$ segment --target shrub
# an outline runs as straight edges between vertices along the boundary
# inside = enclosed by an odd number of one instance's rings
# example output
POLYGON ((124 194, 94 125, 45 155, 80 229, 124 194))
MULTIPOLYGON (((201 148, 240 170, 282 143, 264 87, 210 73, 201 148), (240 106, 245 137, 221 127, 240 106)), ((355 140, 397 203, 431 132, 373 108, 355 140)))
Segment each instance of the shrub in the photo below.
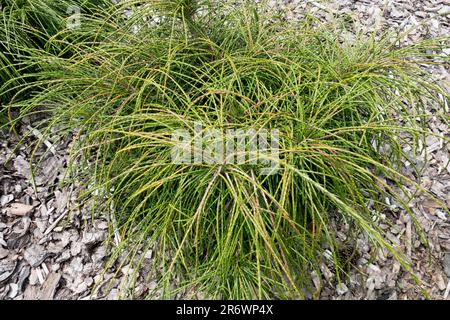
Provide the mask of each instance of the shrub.
POLYGON ((212 298, 302 298, 308 295, 312 270, 321 273, 319 266, 326 249, 330 250, 338 279, 345 273, 340 248, 331 221, 335 218, 357 232, 366 232, 374 246, 387 248, 408 269, 406 260, 374 222, 383 210, 389 209, 384 199, 389 196, 410 213, 408 202, 420 187, 402 172, 402 161, 409 158, 401 147, 407 142, 415 150, 426 133, 427 106, 434 105, 436 116, 443 116, 441 95, 448 100, 448 94, 421 66, 429 64, 448 64, 448 58, 431 53, 448 44, 448 38, 430 39, 406 46, 397 45, 401 35, 391 42, 392 33, 381 38, 358 34, 355 40, 347 39, 345 27, 337 23, 321 24, 309 17, 299 24, 292 24, 281 18, 269 17, 252 5, 231 8, 223 4, 185 0, 181 1, 126 1, 85 22, 82 27, 64 35, 78 40, 70 44, 71 55, 66 57, 44 50, 29 52, 30 62, 39 66, 38 79, 31 87, 36 94, 30 100, 14 105, 26 115, 39 107, 52 115, 44 124, 70 134, 76 131, 73 168, 77 175, 83 170, 89 195, 97 195, 99 212, 111 211, 115 223, 111 225, 120 239, 115 256, 140 265, 143 251, 154 250, 154 271, 148 276, 158 276, 167 298, 178 292, 202 292, 212 298), (178 129, 192 130, 197 122, 204 129, 279 130, 279 158, 275 159, 280 172, 264 176, 259 165, 222 163, 202 164, 174 164, 171 157, 174 144, 172 133, 178 129), (133 15, 126 20, 121 12, 128 7, 134 8, 133 15))
MULTIPOLYGON (((0 12, 0 104, 7 104, 18 91, 31 80, 29 75, 37 71, 35 64, 25 63, 26 57, 32 49, 40 49, 59 54, 64 51, 64 44, 49 40, 55 37, 66 28, 75 7, 79 8, 81 14, 92 14, 102 6, 106 6, 109 1, 105 0, 65 0, 61 1, 45 0, 6 0, 1 2, 0 12)), ((15 99, 25 98, 25 94, 23 93, 15 99)))

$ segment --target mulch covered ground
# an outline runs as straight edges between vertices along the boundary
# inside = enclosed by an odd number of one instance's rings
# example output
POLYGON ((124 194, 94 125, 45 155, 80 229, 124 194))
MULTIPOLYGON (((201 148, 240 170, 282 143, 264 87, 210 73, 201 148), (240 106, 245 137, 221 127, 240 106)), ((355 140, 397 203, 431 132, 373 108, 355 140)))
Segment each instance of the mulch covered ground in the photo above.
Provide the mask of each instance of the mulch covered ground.
MULTIPOLYGON (((109 235, 107 215, 77 201, 81 191, 77 183, 61 185, 65 178, 71 140, 53 135, 35 150, 35 144, 43 135, 33 127, 33 119, 26 119, 21 123, 18 136, 0 131, 0 299, 48 299, 131 298, 125 288, 133 271, 131 266, 117 264, 107 265, 110 251, 103 242, 109 235), (32 173, 30 165, 31 158, 36 171, 32 173), (31 178, 34 174, 35 189, 31 178)), ((411 209, 427 236, 429 248, 421 240, 411 218, 390 199, 391 208, 378 222, 396 246, 408 256, 416 274, 422 282, 422 291, 415 284, 412 278, 389 253, 371 247, 363 234, 354 245, 350 276, 339 284, 330 263, 322 263, 323 280, 313 275, 321 299, 418 299, 426 297, 424 291, 433 299, 450 299, 450 219, 440 205, 419 194, 411 203, 411 209)), ((272 11, 282 7, 290 9, 289 19, 300 19, 307 12, 325 21, 345 14, 355 18, 368 30, 418 27, 402 42, 409 43, 426 37, 450 34, 450 5, 445 0, 376 0, 356 1, 350 0, 318 1, 272 1, 272 11)), ((450 209, 450 145, 434 136, 429 136, 423 148, 423 152, 414 159, 415 163, 404 163, 404 168, 417 181, 411 170, 413 165, 422 167, 421 185, 446 202, 450 209)), ((148 279, 144 280, 145 268, 152 263, 152 252, 147 252, 133 298, 143 298, 148 290, 155 288, 156 282, 148 279)), ((450 137, 449 125, 434 118, 429 123, 430 131, 450 137)), ((431 70, 438 81, 442 81, 450 90, 450 74, 448 69, 438 68, 431 70)), ((339 240, 346 241, 347 226, 337 223, 335 227, 339 240)), ((429 106, 428 112, 434 113, 436 106, 429 106)), ((405 143, 404 152, 410 152, 409 146, 405 143)), ((450 54, 449 48, 442 54, 450 54)), ((120 239, 113 239, 112 244, 120 239)))

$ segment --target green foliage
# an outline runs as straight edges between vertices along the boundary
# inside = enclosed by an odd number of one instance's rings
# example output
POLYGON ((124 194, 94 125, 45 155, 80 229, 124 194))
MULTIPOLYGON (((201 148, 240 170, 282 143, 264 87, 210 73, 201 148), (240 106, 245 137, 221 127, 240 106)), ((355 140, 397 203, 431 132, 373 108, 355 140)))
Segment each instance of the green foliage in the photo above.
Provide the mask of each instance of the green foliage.
POLYGON ((92 15, 96 11, 107 5, 110 2, 106 0, 64 0, 60 1, 48 0, 5 0, 1 2, 0 15, 0 104, 7 104, 21 86, 30 81, 27 75, 36 71, 36 65, 25 64, 26 56, 31 49, 41 49, 57 53, 62 51, 63 47, 60 42, 58 46, 50 45, 49 41, 59 33, 66 29, 68 19, 70 19, 72 13, 71 9, 75 6, 80 8, 80 13, 92 15))
POLYGON ((15 105, 25 116, 39 107, 52 115, 43 125, 69 134, 77 131, 74 159, 83 154, 85 162, 75 162, 72 168, 78 176, 84 167, 89 196, 96 194, 101 213, 112 209, 120 242, 116 253, 138 264, 142 261, 139 253, 153 248, 155 269, 149 276, 159 276, 167 299, 177 292, 202 292, 212 298, 303 298, 309 289, 311 270, 321 274, 319 265, 327 248, 331 251, 338 279, 344 274, 340 244, 336 238, 331 221, 335 219, 367 234, 374 245, 387 248, 408 269, 406 261, 374 222, 383 210, 389 210, 383 199, 388 195, 409 211, 408 202, 420 186, 401 173, 401 161, 408 158, 401 146, 410 138, 414 151, 426 130, 426 105, 435 105, 435 116, 443 116, 441 93, 448 100, 448 93, 420 67, 427 64, 448 64, 448 59, 428 53, 448 44, 448 38, 432 39, 401 47, 388 40, 392 35, 379 38, 360 34, 352 41, 345 37, 345 28, 338 24, 319 24, 311 18, 295 25, 280 19, 270 19, 250 5, 234 9, 221 4, 186 1, 126 1, 84 21, 82 27, 63 33, 55 43, 70 43, 71 54, 66 56, 46 50, 28 50, 27 65, 38 66, 37 80, 28 88, 38 93, 31 99, 15 105), (192 128, 197 121, 205 128, 276 129, 280 131, 280 174, 265 177, 256 166, 229 164, 176 165, 171 162, 172 134, 175 129, 192 128), (121 14, 126 7, 134 7, 134 15, 128 20, 121 14), (398 187, 395 191, 385 178, 398 187))

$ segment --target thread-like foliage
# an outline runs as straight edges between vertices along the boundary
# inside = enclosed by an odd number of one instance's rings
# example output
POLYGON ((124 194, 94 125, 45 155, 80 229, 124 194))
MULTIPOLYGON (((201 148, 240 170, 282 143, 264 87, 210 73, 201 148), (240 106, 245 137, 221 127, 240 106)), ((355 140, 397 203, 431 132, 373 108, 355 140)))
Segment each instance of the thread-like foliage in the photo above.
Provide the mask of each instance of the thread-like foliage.
POLYGON ((446 100, 450 96, 421 66, 428 64, 448 64, 448 58, 437 54, 442 46, 448 45, 448 38, 431 39, 407 46, 398 46, 391 34, 378 39, 362 34, 351 40, 345 37, 345 27, 337 23, 321 24, 309 17, 299 25, 267 16, 254 5, 231 8, 216 2, 184 1, 124 1, 83 22, 82 27, 62 34, 58 42, 70 37, 70 57, 42 50, 29 52, 28 64, 40 66, 31 89, 36 93, 32 99, 15 105, 24 115, 35 112, 37 106, 52 116, 43 124, 68 133, 77 132, 74 159, 83 154, 86 162, 76 162, 75 171, 85 170, 89 195, 96 194, 102 206, 95 209, 104 212, 112 208, 112 229, 119 240, 116 253, 121 259, 139 266, 143 252, 153 249, 155 270, 148 277, 158 277, 166 299, 176 293, 202 292, 211 298, 301 298, 309 295, 312 270, 321 275, 320 264, 328 248, 339 279, 345 270, 332 224, 333 219, 350 225, 353 230, 367 233, 373 245, 387 248, 408 269, 406 261, 375 223, 375 217, 388 208, 384 200, 388 196, 408 210, 408 202, 418 186, 401 172, 401 162, 409 156, 403 153, 402 145, 407 142, 414 148, 426 132, 427 105, 433 104, 437 116, 444 117, 442 95, 446 100), (231 164, 174 164, 171 159, 172 133, 178 129, 192 129, 199 122, 203 129, 271 129, 279 131, 280 157, 277 162, 281 170, 276 175, 262 175, 259 166, 231 164), (124 19, 124 8, 133 8, 133 16, 124 19))
MULTIPOLYGON (((26 56, 31 49, 38 49, 52 51, 56 54, 63 52, 64 44, 59 42, 56 47, 54 42, 50 45, 50 40, 66 29, 74 13, 87 14, 92 15, 96 11, 110 5, 108 0, 64 0, 60 1, 48 0, 5 0, 0 2, 0 104, 7 104, 18 91, 31 80, 28 75, 36 71, 37 66, 26 63, 26 56)), ((15 99, 21 99, 25 97, 24 91, 15 99)))

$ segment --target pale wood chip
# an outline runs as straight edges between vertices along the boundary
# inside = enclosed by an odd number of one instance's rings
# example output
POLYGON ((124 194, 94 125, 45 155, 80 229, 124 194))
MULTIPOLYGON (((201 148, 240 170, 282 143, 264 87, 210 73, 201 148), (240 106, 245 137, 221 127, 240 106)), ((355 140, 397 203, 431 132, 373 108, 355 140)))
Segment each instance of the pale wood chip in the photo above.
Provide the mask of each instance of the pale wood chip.
POLYGON ((61 278, 61 274, 53 272, 48 275, 48 276, 46 280, 42 286, 40 291, 39 294, 39 299, 42 300, 52 300, 54 297, 56 290, 57 287, 61 278))

